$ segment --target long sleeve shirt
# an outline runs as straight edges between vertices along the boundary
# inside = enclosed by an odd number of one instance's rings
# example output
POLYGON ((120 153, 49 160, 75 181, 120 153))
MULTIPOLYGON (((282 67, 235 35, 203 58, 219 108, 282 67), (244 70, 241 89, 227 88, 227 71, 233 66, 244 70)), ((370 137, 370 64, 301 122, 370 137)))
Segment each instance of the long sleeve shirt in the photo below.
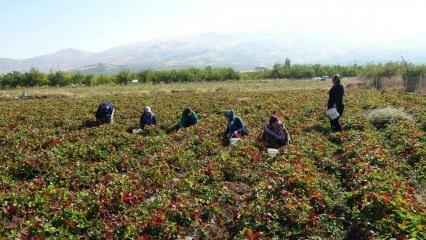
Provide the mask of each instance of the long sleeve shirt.
POLYGON ((199 120, 197 115, 196 113, 192 111, 191 116, 189 117, 186 115, 182 114, 180 118, 179 124, 179 128, 184 128, 197 124, 199 120))
POLYGON ((114 109, 114 107, 109 103, 102 103, 98 108, 95 115, 96 119, 101 120, 99 121, 106 122, 110 120, 108 119, 111 119, 114 109))
POLYGON ((335 105, 336 107, 338 112, 339 112, 343 111, 343 107, 344 107, 343 103, 344 89, 342 85, 340 84, 336 84, 338 85, 334 85, 329 91, 328 108, 328 109, 333 108, 335 105))
POLYGON ((145 125, 156 125, 156 118, 155 114, 152 113, 148 114, 147 113, 143 113, 140 118, 140 128, 143 129, 144 129, 145 125))
POLYGON ((265 132, 270 135, 279 140, 286 141, 288 138, 288 134, 286 130, 282 124, 281 125, 280 129, 276 129, 271 126, 268 124, 267 124, 264 129, 265 132))
POLYGON ((227 127, 225 131, 225 134, 229 134, 234 132, 237 131, 243 130, 244 126, 244 124, 241 119, 240 117, 234 117, 234 119, 228 122, 227 127))

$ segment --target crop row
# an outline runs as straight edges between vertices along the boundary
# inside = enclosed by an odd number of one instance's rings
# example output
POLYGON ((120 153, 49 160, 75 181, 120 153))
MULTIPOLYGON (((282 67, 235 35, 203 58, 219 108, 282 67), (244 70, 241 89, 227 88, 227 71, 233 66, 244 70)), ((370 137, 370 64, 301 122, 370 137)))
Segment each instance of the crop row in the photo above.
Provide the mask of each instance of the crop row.
POLYGON ((242 93, 183 93, 148 95, 115 95, 108 98, 96 97, 0 102, 0 208, 0 236, 7 238, 37 239, 58 238, 76 239, 83 238, 100 239, 174 239, 190 236, 196 239, 292 239, 319 238, 350 239, 397 238, 401 239, 424 238, 426 213, 424 200, 426 157, 425 137, 426 101, 423 96, 393 92, 353 91, 346 96, 346 111, 343 119, 344 132, 330 134, 328 121, 324 115, 327 94, 322 91, 296 92, 242 93), (281 116, 293 137, 293 143, 286 147, 273 159, 267 155, 256 140, 271 113, 281 116), (251 129, 251 134, 236 145, 225 147, 221 144, 221 134, 227 124, 222 114, 224 109, 234 108, 251 129), (366 111, 388 105, 405 108, 415 119, 391 124, 386 128, 378 130, 365 118, 366 111), (91 120, 98 104, 105 100, 112 101, 117 108, 114 125, 86 128, 85 123, 91 120), (166 129, 175 124, 184 105, 190 106, 200 115, 201 123, 183 131, 167 134, 166 129), (144 105, 150 105, 156 113, 160 125, 141 134, 131 134, 128 130, 138 126, 138 118, 144 105))

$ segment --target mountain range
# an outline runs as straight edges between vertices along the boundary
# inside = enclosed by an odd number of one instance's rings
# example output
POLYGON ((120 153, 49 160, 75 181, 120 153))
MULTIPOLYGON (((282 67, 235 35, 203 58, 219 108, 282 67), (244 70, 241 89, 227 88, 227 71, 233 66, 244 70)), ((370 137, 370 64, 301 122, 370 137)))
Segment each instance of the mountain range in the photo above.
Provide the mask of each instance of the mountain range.
POLYGON ((315 36, 304 34, 264 33, 206 33, 191 36, 166 38, 129 44, 94 53, 71 48, 58 51, 50 54, 24 59, 19 59, 0 58, 0 73, 15 71, 27 71, 32 68, 44 71, 56 70, 89 72, 93 73, 114 72, 124 68, 133 70, 148 69, 164 69, 211 66, 216 67, 232 67, 238 70, 250 70, 260 66, 272 67, 276 63, 281 63, 286 58, 290 58, 293 63, 305 63, 338 64, 345 65, 357 63, 362 64, 370 62, 377 63, 403 59, 415 63, 426 63, 426 37, 421 36, 378 42, 364 42, 360 36, 357 40, 338 35, 322 36, 315 36))

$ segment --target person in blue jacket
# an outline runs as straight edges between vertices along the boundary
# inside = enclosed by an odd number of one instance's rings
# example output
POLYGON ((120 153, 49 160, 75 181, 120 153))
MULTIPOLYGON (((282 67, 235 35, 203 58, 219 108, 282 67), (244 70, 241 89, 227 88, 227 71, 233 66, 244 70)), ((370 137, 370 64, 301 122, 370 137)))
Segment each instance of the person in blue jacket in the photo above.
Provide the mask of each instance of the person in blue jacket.
POLYGON ((156 117, 154 113, 152 112, 151 107, 147 106, 145 106, 144 109, 144 111, 140 117, 140 128, 143 129, 147 126, 156 125, 156 117))
POLYGON ((228 120, 227 126, 224 133, 224 142, 225 144, 229 144, 229 140, 232 138, 240 138, 249 134, 249 131, 247 127, 240 117, 235 114, 234 110, 226 110, 224 113, 225 118, 228 120))
POLYGON ((104 102, 100 104, 95 114, 97 124, 113 124, 114 118, 115 109, 112 104, 107 102, 104 102))

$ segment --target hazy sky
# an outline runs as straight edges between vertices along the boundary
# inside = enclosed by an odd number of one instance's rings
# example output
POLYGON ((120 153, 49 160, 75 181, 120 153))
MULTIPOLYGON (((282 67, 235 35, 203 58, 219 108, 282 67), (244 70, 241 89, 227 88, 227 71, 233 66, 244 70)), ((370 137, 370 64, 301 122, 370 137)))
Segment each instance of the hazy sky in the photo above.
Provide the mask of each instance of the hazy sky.
POLYGON ((179 36, 196 34, 206 32, 243 32, 261 29, 279 32, 289 32, 296 31, 315 36, 319 32, 330 34, 339 34, 348 37, 348 44, 358 40, 378 42, 384 39, 394 39, 406 36, 426 35, 426 0, 273 0, 115 0, 0 0, 0 57, 24 58, 47 53, 70 47, 89 51, 99 51, 125 44, 167 36, 179 36))

